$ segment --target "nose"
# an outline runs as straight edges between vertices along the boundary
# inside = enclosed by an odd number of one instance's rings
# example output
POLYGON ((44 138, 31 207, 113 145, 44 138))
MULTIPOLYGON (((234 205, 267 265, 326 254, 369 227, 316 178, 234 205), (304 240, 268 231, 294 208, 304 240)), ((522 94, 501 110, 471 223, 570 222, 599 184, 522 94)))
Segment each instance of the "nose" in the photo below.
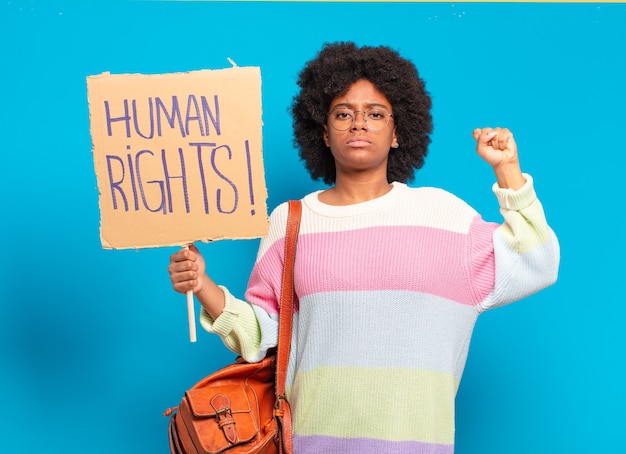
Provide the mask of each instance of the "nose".
POLYGON ((365 111, 360 111, 356 110, 358 111, 354 111, 354 118, 352 126, 352 129, 367 129, 367 123, 365 115, 365 111), (358 117, 359 112, 361 115, 362 113, 361 120, 359 120, 359 115, 358 117))

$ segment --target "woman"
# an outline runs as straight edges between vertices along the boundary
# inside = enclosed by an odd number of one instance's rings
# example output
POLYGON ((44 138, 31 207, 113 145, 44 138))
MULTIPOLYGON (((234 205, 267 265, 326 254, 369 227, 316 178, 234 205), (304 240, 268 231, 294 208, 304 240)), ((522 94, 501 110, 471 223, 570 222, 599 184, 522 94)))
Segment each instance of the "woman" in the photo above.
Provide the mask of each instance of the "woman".
MULTIPOLYGON (((560 256, 557 239, 547 224, 530 176, 521 172, 515 140, 508 129, 486 128, 473 130, 477 154, 493 167, 497 182, 493 188, 504 218, 503 224, 487 223, 462 200, 438 188, 409 188, 406 184, 423 164, 431 132, 430 99, 413 64, 388 47, 358 47, 351 43, 328 44, 302 70, 292 108, 296 144, 312 178, 324 180, 331 187, 305 196, 295 272, 297 300, 287 386, 294 419, 294 453, 452 453, 454 449, 454 401, 467 356, 471 336, 478 314, 522 298, 555 283, 560 256)), ((270 215, 270 232, 261 242, 244 301, 236 298, 206 276, 204 260, 195 247, 172 254, 169 270, 174 289, 182 294, 191 288, 202 305, 201 324, 209 331, 219 334, 227 346, 251 361, 259 361, 277 341, 277 317, 287 205, 282 203, 270 215)))

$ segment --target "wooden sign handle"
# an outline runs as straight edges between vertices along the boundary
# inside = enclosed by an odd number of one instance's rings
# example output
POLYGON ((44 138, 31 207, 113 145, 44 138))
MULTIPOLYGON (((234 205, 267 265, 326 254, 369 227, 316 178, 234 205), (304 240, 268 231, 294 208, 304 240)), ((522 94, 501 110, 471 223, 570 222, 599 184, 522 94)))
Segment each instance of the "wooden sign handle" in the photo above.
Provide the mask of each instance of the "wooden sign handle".
MULTIPOLYGON (((186 292, 187 304, 188 321, 190 342, 196 342, 196 330, 195 315, 193 295, 193 290, 189 290, 186 292)), ((189 249, 188 245, 183 247, 186 249, 189 249)))

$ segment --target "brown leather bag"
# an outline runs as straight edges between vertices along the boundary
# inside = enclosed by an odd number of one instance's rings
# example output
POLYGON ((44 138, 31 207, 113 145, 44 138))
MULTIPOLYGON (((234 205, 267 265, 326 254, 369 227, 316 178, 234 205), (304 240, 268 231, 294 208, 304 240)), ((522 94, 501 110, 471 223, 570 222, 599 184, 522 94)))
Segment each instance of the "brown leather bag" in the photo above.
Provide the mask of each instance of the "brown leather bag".
POLYGON ((167 410, 164 416, 171 416, 169 424, 169 440, 171 454, 212 454, 216 453, 235 454, 292 454, 291 423, 291 411, 285 396, 285 380, 290 348, 294 293, 293 284, 293 272, 296 246, 301 214, 301 202, 290 200, 285 243, 285 262, 283 271, 279 319, 278 346, 259 363, 247 363, 240 356, 236 362, 213 373, 201 380, 186 392, 179 406, 167 410))

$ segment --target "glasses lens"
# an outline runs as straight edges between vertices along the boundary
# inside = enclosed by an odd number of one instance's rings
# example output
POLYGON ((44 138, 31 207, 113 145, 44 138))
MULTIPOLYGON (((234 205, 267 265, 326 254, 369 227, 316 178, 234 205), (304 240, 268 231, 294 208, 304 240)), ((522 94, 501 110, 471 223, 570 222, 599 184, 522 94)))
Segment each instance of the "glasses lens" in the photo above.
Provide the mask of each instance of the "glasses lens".
MULTIPOLYGON (((377 132, 383 130, 389 122, 390 115, 386 109, 378 107, 367 110, 366 112, 356 111, 358 113, 362 113, 367 127, 370 131, 377 132)), ((340 131, 344 131, 350 129, 354 122, 356 114, 353 110, 346 108, 340 107, 332 110, 329 114, 329 121, 334 128, 340 131)))
POLYGON ((374 108, 369 110, 365 113, 368 129, 375 132, 380 131, 386 127, 389 121, 389 113, 386 109, 382 108, 374 108))
POLYGON ((336 129, 340 131, 348 130, 352 125, 354 120, 355 114, 351 109, 343 108, 336 108, 329 113, 329 119, 332 126, 336 129))

